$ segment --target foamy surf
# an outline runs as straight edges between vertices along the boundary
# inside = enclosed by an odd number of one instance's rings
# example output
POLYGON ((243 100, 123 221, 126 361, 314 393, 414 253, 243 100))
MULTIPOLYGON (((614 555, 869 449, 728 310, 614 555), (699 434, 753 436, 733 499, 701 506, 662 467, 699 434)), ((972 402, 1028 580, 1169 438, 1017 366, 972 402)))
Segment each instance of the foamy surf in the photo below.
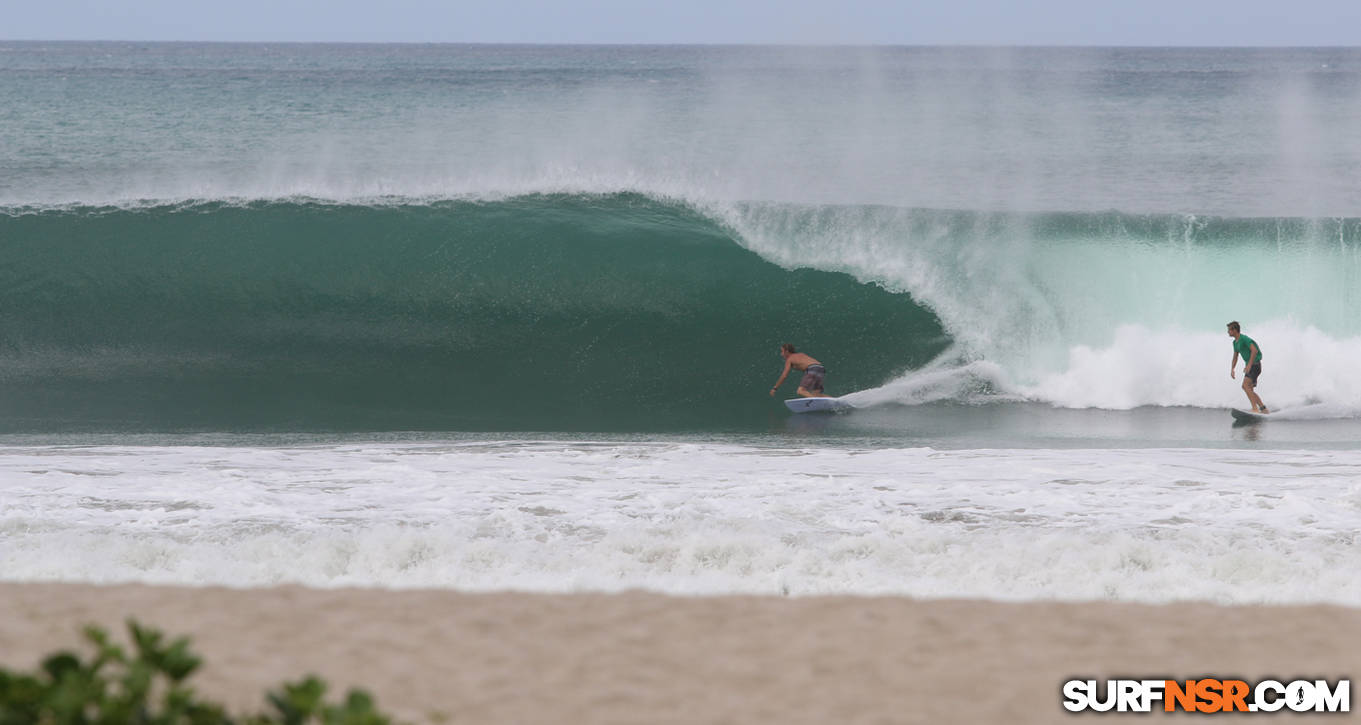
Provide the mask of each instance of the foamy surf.
MULTIPOLYGON (((970 361, 958 347, 922 368, 908 372, 883 385, 844 396, 861 408, 886 404, 919 405, 941 401, 974 402, 1032 401, 1062 408, 1120 410, 1148 407, 1242 408, 1248 403, 1241 389, 1244 362, 1240 359, 1230 377, 1232 354, 1229 337, 1207 331, 1153 330, 1141 325, 1120 325, 1113 330, 1113 340, 1105 346, 1076 345, 1069 349, 1066 362, 1030 382, 1020 377, 1024 372, 987 359, 970 361)), ((1336 338, 1289 320, 1273 320, 1253 328, 1268 356, 1257 389, 1277 419, 1322 421, 1361 418, 1361 386, 1353 372, 1354 362, 1361 354, 1361 337, 1336 338)))
POLYGON ((1355 521, 1361 510, 1361 451, 836 449, 689 443, 596 443, 547 440, 457 443, 223 447, 7 447, 0 450, 0 477, 7 481, 5 506, 0 513, 0 569, 5 580, 124 581, 186 584, 428 587, 467 590, 614 591, 636 588, 679 594, 759 593, 796 595, 838 593, 1013 599, 1361 603, 1355 521))

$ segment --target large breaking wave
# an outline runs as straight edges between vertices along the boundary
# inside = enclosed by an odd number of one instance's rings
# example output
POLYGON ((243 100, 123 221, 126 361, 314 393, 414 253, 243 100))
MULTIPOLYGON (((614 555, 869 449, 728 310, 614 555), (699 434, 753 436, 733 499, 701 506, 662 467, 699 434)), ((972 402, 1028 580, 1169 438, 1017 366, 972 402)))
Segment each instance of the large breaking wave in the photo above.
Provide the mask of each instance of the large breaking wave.
POLYGON ((685 202, 633 193, 529 195, 495 199, 336 201, 293 199, 151 203, 118 207, 8 208, 0 217, 0 397, 6 429, 597 430, 717 429, 762 424, 772 411, 765 393, 779 370, 778 342, 799 343, 829 364, 831 390, 867 404, 1002 396, 1070 406, 1226 405, 1238 402, 1222 323, 1239 318, 1267 350, 1266 394, 1277 405, 1310 402, 1361 405, 1350 363, 1361 355, 1360 220, 1277 218, 1247 219, 1105 213, 1016 214, 868 206, 685 202))
POLYGON ((840 273, 780 267, 739 246, 726 228, 682 205, 627 194, 607 196, 532 196, 492 202, 342 204, 290 201, 28 211, 0 217, 0 400, 11 428, 402 429, 617 429, 736 426, 766 418, 766 392, 780 370, 777 344, 789 340, 835 355, 832 380, 841 392, 874 385, 937 354, 946 344, 934 317, 910 299, 840 273))

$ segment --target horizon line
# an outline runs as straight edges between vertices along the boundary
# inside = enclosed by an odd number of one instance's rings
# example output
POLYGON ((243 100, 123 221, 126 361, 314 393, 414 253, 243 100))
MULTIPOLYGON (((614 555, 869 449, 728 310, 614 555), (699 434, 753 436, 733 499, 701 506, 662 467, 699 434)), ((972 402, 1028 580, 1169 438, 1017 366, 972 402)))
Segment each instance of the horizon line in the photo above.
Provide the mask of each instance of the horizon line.
POLYGON ((390 40, 243 40, 86 38, 0 38, 0 43, 133 43, 242 45, 246 44, 305 45, 407 45, 416 46, 449 45, 523 47, 715 47, 744 48, 757 47, 780 48, 903 48, 937 49, 954 48, 981 49, 1287 49, 1359 49, 1361 45, 1299 45, 1283 44, 1261 45, 1204 45, 1176 44, 1158 45, 1137 43, 1119 44, 1043 44, 951 43, 800 43, 759 41, 747 42, 592 42, 571 41, 563 42, 487 41, 448 40, 442 41, 390 40))

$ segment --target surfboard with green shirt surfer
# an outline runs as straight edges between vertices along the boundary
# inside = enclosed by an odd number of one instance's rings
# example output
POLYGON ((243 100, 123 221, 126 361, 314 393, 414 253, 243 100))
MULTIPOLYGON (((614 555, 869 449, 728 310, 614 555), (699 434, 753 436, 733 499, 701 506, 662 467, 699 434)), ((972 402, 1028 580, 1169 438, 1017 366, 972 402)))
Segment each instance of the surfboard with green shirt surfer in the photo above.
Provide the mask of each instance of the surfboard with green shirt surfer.
POLYGON ((1234 355, 1231 364, 1231 378, 1236 378, 1236 367, 1241 354, 1245 364, 1242 388, 1247 396, 1254 412, 1265 414, 1269 412, 1255 391, 1256 386, 1262 370, 1261 366, 1262 354, 1260 347, 1253 339, 1241 333, 1240 322, 1234 321, 1227 324, 1228 334, 1233 340, 1234 355))

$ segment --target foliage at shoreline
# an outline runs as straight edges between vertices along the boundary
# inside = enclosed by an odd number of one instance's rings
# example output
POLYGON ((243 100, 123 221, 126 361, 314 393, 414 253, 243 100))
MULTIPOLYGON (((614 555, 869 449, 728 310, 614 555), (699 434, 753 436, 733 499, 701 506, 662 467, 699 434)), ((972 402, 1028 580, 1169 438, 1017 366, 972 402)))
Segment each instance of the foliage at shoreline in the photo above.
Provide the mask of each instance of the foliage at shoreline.
POLYGON ((84 634, 96 652, 88 660, 68 650, 49 655, 36 672, 13 672, 0 667, 0 725, 303 725, 310 722, 325 725, 389 725, 392 719, 378 711, 368 693, 352 689, 340 704, 328 704, 325 700, 327 685, 315 676, 282 685, 266 694, 267 709, 257 714, 230 715, 222 705, 200 698, 187 681, 203 661, 191 651, 187 637, 167 641, 161 632, 130 619, 127 624, 132 650, 131 654, 97 627, 87 627, 84 634))

